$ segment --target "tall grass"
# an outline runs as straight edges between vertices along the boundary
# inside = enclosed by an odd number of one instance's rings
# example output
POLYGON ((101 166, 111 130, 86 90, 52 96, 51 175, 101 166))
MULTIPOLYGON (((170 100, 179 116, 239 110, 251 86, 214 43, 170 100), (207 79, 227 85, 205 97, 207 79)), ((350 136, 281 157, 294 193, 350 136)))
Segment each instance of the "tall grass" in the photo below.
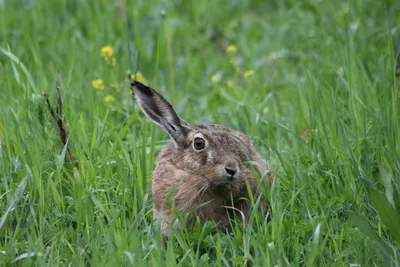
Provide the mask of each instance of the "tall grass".
POLYGON ((395 1, 206 1, 126 1, 61 1, 46 2, 38 1, 0 1, 0 262, 4 265, 94 265, 196 266, 287 265, 300 266, 399 265, 400 163, 399 91, 396 62, 400 7, 395 1), (258 150, 273 164, 277 177, 269 197, 273 217, 267 222, 258 214, 254 214, 255 223, 243 229, 239 221, 232 235, 213 232, 210 223, 174 233, 165 251, 161 250, 160 234, 152 219, 150 186, 155 157, 168 137, 145 118, 132 99, 126 73, 134 71, 136 51, 140 51, 139 69, 149 84, 162 92, 172 103, 181 116, 192 123, 217 122, 240 130, 251 136, 258 150), (68 146, 79 163, 79 169, 72 165, 58 136, 57 128, 40 93, 44 90, 55 103, 56 86, 60 86, 64 105, 64 119, 70 134, 68 146), (101 48, 109 44, 113 49, 114 65, 101 57, 101 48), (94 79, 102 79, 105 89, 96 89, 91 85, 94 79), (226 49, 233 44, 237 51, 226 49))

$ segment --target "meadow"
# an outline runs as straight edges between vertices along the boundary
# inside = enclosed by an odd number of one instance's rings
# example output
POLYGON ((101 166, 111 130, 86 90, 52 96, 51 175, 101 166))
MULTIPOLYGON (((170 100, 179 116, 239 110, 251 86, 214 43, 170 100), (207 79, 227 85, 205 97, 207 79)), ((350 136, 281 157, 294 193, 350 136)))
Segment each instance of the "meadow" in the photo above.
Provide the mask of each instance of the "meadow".
POLYGON ((243 1, 139 1, 82 1, 0 0, 0 266, 346 266, 400 266, 400 107, 398 75, 400 68, 396 60, 400 42, 400 4, 396 1, 263 0, 243 1), (129 86, 133 71, 136 78, 158 90, 170 101, 181 116, 192 123, 220 123, 242 131, 250 136, 259 152, 270 161, 276 174, 274 185, 267 195, 272 216, 269 221, 255 211, 251 223, 245 227, 238 221, 232 234, 214 233, 211 223, 173 233, 165 250, 161 250, 160 233, 152 219, 151 176, 157 154, 169 138, 162 130, 147 119, 134 100, 129 86), (57 86, 63 101, 62 117, 69 135, 65 146, 60 138, 57 123, 50 113, 43 91, 54 108, 57 103, 57 86))

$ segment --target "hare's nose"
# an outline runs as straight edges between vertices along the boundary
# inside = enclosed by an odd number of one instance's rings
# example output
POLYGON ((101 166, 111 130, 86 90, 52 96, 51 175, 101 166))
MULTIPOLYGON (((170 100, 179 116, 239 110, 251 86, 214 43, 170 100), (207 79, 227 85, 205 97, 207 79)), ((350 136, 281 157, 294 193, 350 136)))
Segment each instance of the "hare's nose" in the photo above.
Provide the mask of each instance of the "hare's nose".
POLYGON ((229 175, 234 176, 237 170, 236 168, 234 169, 233 169, 229 167, 225 167, 225 170, 229 175))
POLYGON ((226 161, 224 165, 225 165, 224 167, 225 171, 228 175, 232 177, 236 175, 238 171, 238 166, 237 162, 232 160, 232 161, 230 160, 228 161, 226 161))

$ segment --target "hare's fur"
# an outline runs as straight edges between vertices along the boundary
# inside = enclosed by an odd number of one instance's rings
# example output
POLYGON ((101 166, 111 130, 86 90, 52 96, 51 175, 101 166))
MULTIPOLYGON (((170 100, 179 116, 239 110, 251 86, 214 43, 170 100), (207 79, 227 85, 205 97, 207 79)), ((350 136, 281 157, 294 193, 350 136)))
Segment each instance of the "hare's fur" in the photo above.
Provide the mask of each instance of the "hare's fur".
MULTIPOLYGON (((248 187, 255 198, 260 195, 260 184, 255 177, 254 170, 262 174, 265 170, 271 170, 271 166, 265 161, 255 149, 251 141, 245 134, 222 125, 213 124, 192 126, 180 119, 169 103, 153 89, 135 81, 132 83, 133 91, 139 104, 148 117, 167 131, 171 138, 171 142, 163 148, 158 157, 152 178, 152 189, 153 209, 155 216, 161 216, 161 230, 163 236, 168 236, 169 225, 176 219, 175 212, 185 212, 189 210, 187 224, 194 224, 198 218, 199 222, 213 221, 217 223, 218 229, 223 230, 228 229, 230 224, 229 219, 233 209, 227 208, 227 205, 241 211, 247 220, 251 207, 249 200, 248 187), (199 138, 206 142, 204 149, 199 150, 194 147, 194 138, 199 138), (229 169, 233 170, 234 174, 228 173, 229 169)), ((272 181, 272 173, 262 176, 268 189, 272 181)), ((265 208, 265 203, 262 199, 258 208, 265 208)))

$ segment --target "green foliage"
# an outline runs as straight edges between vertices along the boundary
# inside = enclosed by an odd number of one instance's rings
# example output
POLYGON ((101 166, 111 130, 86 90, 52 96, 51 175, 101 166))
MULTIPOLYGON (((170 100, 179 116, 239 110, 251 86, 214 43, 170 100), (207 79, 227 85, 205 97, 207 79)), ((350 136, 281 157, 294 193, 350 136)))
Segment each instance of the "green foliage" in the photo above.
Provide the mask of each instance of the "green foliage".
POLYGON ((400 6, 396 1, 313 1, 153 1, 115 1, 0 1, 0 261, 1 265, 142 266, 266 266, 347 266, 351 264, 385 266, 399 264, 400 236, 400 155, 400 106, 396 59, 399 38, 400 6), (237 220, 232 234, 214 233, 212 223, 174 232, 168 242, 166 250, 162 251, 160 233, 152 218, 151 199, 151 174, 158 151, 167 139, 167 135, 147 120, 132 100, 127 73, 134 71, 137 51, 141 51, 139 71, 151 86, 161 91, 184 119, 192 123, 221 123, 247 133, 254 141, 256 147, 272 164, 277 177, 272 190, 267 196, 271 206, 270 221, 256 211, 246 228, 237 220), (58 135, 58 130, 41 94, 44 90, 54 104, 56 95, 56 86, 60 86, 64 107, 64 119, 70 134, 68 145, 80 168, 74 167, 58 135))
MULTIPOLYGON (((387 170, 382 166, 380 166, 380 172, 381 180, 385 188, 386 194, 384 194, 376 189, 368 182, 366 182, 368 192, 368 196, 371 201, 372 207, 376 210, 385 226, 386 226, 389 233, 398 245, 400 242, 400 230, 399 226, 400 220, 400 188, 395 181, 396 194, 394 194, 392 184, 393 179, 387 170)), ((400 251, 394 246, 386 241, 377 233, 373 229, 367 218, 361 216, 357 214, 353 214, 352 217, 353 221, 360 229, 364 233, 376 242, 380 247, 390 263, 394 265, 399 262, 400 256, 400 251)))

